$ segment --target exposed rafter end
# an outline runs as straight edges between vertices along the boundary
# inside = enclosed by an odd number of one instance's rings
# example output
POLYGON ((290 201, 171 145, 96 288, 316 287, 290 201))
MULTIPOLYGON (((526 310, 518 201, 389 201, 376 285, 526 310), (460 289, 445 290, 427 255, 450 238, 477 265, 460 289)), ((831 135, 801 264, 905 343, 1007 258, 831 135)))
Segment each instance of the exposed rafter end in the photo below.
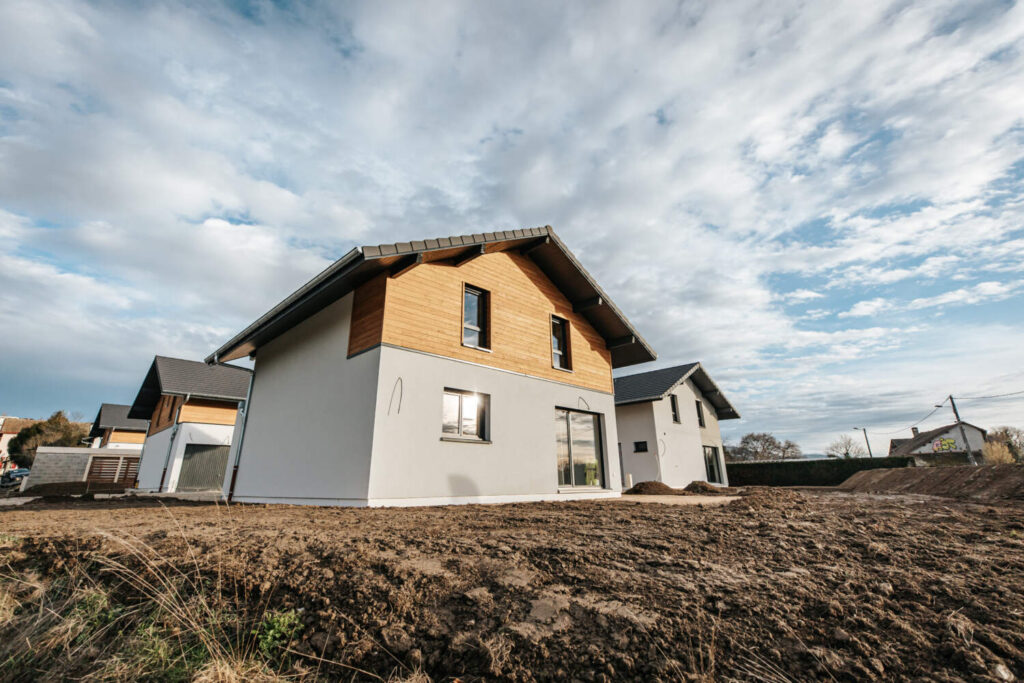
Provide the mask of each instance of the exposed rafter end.
POLYGON ((424 256, 421 252, 420 254, 411 255, 403 258, 397 261, 393 264, 389 273, 389 278, 395 278, 406 272, 416 266, 424 263, 424 256))
POLYGON ((575 302, 573 305, 573 310, 576 314, 592 308, 601 306, 604 303, 602 297, 598 296, 592 298, 575 302))
POLYGON ((616 338, 608 341, 606 345, 609 350, 620 348, 634 344, 636 341, 636 336, 626 336, 624 337, 616 338))
POLYGON ((524 255, 528 255, 537 249, 551 243, 551 239, 548 235, 539 239, 533 241, 525 245, 520 249, 520 253, 524 255))
POLYGON ((481 246, 471 248, 456 257, 452 260, 452 265, 457 267, 488 253, 486 249, 486 245, 479 245, 481 246))

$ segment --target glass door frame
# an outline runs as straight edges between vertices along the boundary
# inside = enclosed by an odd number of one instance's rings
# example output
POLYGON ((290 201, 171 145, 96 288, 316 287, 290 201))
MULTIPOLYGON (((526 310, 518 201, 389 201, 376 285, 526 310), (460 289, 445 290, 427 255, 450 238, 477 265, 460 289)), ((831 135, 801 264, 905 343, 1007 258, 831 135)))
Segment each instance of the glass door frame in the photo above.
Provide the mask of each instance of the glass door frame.
MULTIPOLYGON (((595 491, 608 489, 606 456, 605 449, 604 424, 604 414, 597 412, 556 405, 553 407, 557 411, 563 411, 567 413, 564 426, 567 430, 568 441, 569 469, 571 479, 575 480, 575 474, 572 453, 572 436, 571 419, 568 414, 575 413, 589 415, 596 418, 596 440, 595 449, 599 469, 601 484, 597 485, 558 484, 558 490, 563 491, 595 491)), ((557 479, 557 451, 556 453, 556 481, 557 479)))

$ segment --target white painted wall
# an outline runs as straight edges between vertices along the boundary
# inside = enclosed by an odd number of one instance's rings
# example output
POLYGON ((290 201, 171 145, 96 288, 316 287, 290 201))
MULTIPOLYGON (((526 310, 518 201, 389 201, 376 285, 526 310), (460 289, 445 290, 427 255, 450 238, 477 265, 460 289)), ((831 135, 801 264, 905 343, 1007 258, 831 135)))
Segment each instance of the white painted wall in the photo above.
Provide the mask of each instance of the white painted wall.
POLYGON ((380 348, 347 359, 349 329, 353 296, 349 294, 260 349, 257 355, 249 411, 234 495, 236 501, 299 502, 314 504, 365 504, 369 479, 380 348))
POLYGON ((376 398, 376 417, 368 496, 370 505, 398 505, 554 499, 619 495, 621 487, 613 395, 451 359, 385 346, 380 351, 380 375, 376 398), (559 492, 556 461, 555 406, 600 413, 603 417, 603 442, 604 490, 559 492), (442 393, 446 387, 490 395, 489 444, 441 441, 442 393))
MULTIPOLYGON (((963 440, 959 427, 955 426, 942 434, 933 438, 925 444, 913 451, 914 454, 927 454, 947 452, 964 452, 963 440), (945 444, 940 444, 937 451, 935 442, 944 439, 950 439, 954 442, 952 448, 945 448, 945 444)), ((984 433, 980 430, 964 423, 963 427, 971 451, 981 451, 984 446, 984 433)))
POLYGON ((176 491, 186 446, 193 444, 220 446, 231 444, 234 427, 230 425, 216 425, 201 423, 182 423, 177 426, 166 483, 163 490, 171 492, 176 491))
POLYGON ((110 449, 125 449, 135 451, 137 452, 141 450, 142 445, 134 443, 119 443, 110 442, 103 448, 110 449))
POLYGON ((722 452, 722 441, 716 412, 712 404, 704 399, 697 387, 688 379, 673 390, 678 399, 681 422, 676 424, 672 419, 670 398, 618 407, 616 412, 622 444, 624 471, 633 475, 634 484, 644 481, 659 481, 676 488, 682 488, 694 481, 707 481, 703 449, 705 445, 716 447, 724 485, 728 483, 722 452), (698 398, 704 404, 705 428, 699 427, 696 408, 698 398), (648 441, 649 453, 633 453, 633 441, 648 441))
POLYGON ((138 482, 138 489, 142 491, 155 491, 159 487, 160 481, 174 428, 170 427, 147 437, 144 443, 139 469, 138 482))

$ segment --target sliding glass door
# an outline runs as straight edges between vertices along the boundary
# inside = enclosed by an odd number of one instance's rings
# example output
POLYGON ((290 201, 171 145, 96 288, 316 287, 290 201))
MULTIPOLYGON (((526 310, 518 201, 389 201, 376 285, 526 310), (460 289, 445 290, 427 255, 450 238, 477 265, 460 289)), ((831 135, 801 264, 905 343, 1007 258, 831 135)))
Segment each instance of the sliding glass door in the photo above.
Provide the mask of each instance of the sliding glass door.
POLYGON ((600 422, 600 416, 592 413, 556 408, 555 413, 556 441, 556 452, 558 472, 558 483, 560 487, 604 487, 604 475, 601 460, 602 449, 600 422))

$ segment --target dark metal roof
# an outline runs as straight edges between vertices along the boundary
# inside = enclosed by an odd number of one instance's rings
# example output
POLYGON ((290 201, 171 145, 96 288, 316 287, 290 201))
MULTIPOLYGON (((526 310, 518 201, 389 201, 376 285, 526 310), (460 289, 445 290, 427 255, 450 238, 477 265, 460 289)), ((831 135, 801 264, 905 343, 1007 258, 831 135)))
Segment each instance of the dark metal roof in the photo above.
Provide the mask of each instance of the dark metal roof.
POLYGON ((550 226, 535 228, 458 236, 364 247, 353 249, 226 343, 206 359, 207 363, 225 362, 254 354, 257 349, 332 303, 380 273, 426 262, 467 258, 476 253, 489 253, 517 249, 524 251, 580 311, 606 341, 615 369, 656 359, 656 354, 557 236, 550 226))
POLYGON ((168 394, 231 401, 240 401, 246 398, 251 373, 249 369, 227 365, 208 365, 202 362, 160 356, 156 355, 127 417, 149 420, 161 395, 168 394))
POLYGON ((89 437, 97 437, 102 436, 105 429, 116 429, 132 431, 146 431, 148 427, 148 419, 137 419, 129 417, 131 406, 127 405, 103 403, 92 426, 89 437))
POLYGON ((648 401, 661 400, 686 379, 690 379, 701 392, 704 398, 714 406, 719 420, 738 419, 740 415, 721 392, 699 362, 614 378, 615 405, 623 405, 648 401))
MULTIPOLYGON (((940 435, 958 427, 961 423, 955 422, 924 432, 920 432, 918 435, 908 439, 891 439, 889 455, 893 456, 904 456, 909 455, 914 451, 940 435), (901 442, 894 445, 896 441, 901 442)), ((987 434, 986 431, 970 423, 962 422, 964 426, 973 428, 982 432, 983 436, 987 434)))

